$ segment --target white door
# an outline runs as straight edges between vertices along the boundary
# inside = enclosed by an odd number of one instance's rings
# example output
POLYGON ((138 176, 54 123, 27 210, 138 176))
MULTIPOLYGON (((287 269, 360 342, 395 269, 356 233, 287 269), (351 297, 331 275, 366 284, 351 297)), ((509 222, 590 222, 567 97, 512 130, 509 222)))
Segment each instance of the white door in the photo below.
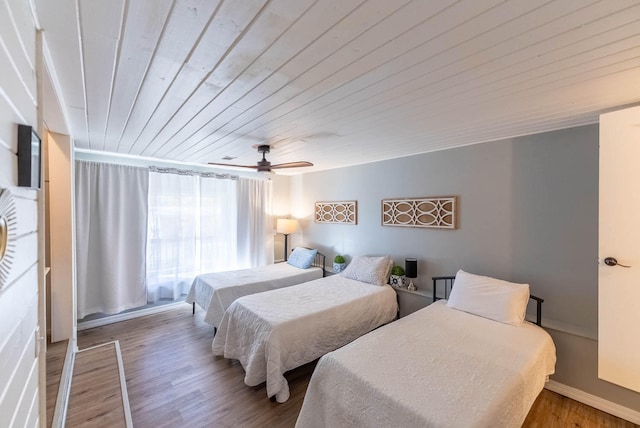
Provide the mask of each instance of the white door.
POLYGON ((599 241, 599 266, 598 377, 640 393, 640 106, 600 115, 599 241))

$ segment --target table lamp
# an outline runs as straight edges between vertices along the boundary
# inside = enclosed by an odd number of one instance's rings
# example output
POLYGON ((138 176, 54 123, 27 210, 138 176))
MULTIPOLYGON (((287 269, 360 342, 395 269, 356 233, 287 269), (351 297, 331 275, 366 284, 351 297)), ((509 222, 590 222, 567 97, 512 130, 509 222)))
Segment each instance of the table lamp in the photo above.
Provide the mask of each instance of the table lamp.
POLYGON ((284 234, 284 260, 287 261, 288 259, 288 236, 293 233, 297 231, 298 224, 297 220, 293 219, 277 219, 277 233, 284 234))

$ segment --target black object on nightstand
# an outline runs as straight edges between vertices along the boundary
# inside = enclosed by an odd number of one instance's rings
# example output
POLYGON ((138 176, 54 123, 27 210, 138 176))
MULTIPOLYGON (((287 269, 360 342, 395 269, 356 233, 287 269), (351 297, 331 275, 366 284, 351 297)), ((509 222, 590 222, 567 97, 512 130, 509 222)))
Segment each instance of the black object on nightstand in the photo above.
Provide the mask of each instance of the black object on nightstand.
POLYGON ((413 279, 417 277, 417 259, 413 258, 405 258, 405 276, 410 279, 409 285, 408 285, 407 289, 411 291, 417 291, 416 287, 413 283, 413 279))

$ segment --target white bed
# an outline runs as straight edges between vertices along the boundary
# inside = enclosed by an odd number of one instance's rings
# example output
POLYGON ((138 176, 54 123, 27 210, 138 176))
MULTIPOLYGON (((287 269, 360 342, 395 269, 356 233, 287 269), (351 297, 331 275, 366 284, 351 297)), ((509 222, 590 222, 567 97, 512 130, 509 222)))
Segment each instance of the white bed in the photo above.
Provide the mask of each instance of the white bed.
POLYGON ((197 304, 206 311, 204 320, 215 327, 219 326, 225 311, 233 301, 240 297, 252 294, 294 285, 323 277, 324 269, 317 267, 310 267, 306 269, 295 267, 287 263, 279 263, 255 268, 198 275, 194 280, 185 301, 193 305, 197 304))
POLYGON ((555 347, 551 338, 542 328, 526 322, 517 327, 448 307, 444 299, 369 334, 321 358, 312 376, 296 426, 301 428, 346 426, 351 427, 520 427, 537 396, 555 367, 555 347))
POLYGON ((239 360, 245 371, 245 383, 252 387, 266 381, 267 396, 276 398, 277 402, 285 402, 289 397, 289 386, 283 374, 287 371, 313 361, 323 355, 344 345, 379 326, 395 319, 397 314, 396 292, 388 285, 374 285, 347 278, 339 274, 298 285, 240 298, 230 305, 223 318, 212 344, 213 354, 239 360))

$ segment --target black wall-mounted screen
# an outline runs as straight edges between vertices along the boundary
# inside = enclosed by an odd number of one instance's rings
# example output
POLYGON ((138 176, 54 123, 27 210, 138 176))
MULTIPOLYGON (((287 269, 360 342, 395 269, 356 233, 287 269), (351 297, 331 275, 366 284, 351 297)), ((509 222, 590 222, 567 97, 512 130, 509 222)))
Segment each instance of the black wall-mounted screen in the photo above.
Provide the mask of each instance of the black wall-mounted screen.
POLYGON ((26 187, 37 188, 39 189, 41 185, 41 140, 31 126, 23 125, 18 125, 18 185, 26 187))

